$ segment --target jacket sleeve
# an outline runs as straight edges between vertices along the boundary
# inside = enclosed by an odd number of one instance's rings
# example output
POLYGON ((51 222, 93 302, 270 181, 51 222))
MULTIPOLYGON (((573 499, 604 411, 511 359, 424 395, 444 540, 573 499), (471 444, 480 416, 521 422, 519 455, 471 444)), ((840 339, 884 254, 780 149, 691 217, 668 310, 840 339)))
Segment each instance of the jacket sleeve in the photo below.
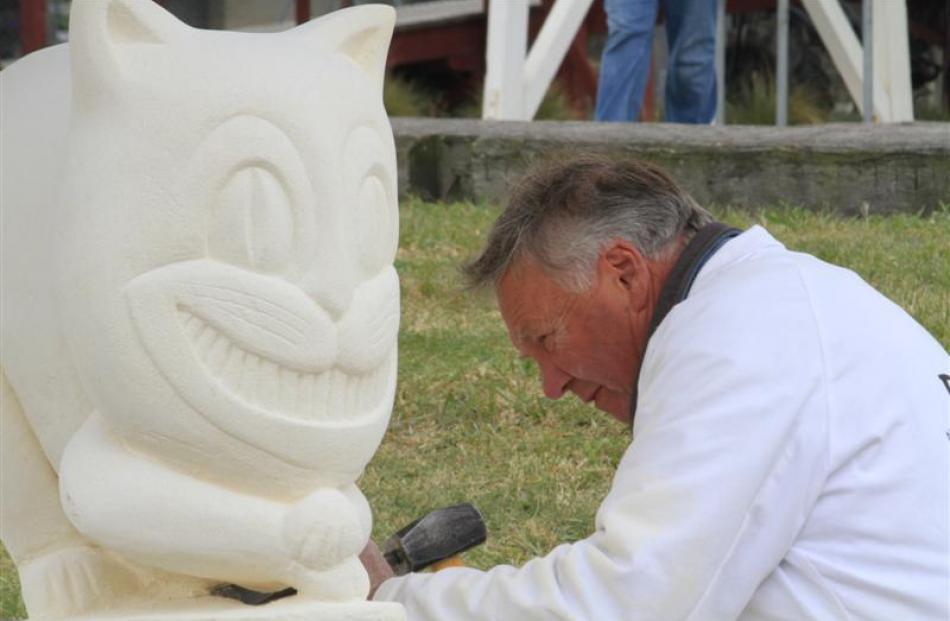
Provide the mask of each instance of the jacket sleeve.
POLYGON ((623 456, 609 492, 597 513, 594 533, 580 542, 562 545, 519 568, 502 565, 486 571, 462 568, 392 579, 383 584, 375 598, 402 602, 410 620, 617 619, 734 619, 740 615, 760 583, 779 565, 815 502, 827 472, 827 394, 817 329, 805 296, 784 278, 750 293, 771 301, 765 308, 733 298, 699 299, 675 308, 650 341, 639 383, 640 395, 633 440, 623 456))

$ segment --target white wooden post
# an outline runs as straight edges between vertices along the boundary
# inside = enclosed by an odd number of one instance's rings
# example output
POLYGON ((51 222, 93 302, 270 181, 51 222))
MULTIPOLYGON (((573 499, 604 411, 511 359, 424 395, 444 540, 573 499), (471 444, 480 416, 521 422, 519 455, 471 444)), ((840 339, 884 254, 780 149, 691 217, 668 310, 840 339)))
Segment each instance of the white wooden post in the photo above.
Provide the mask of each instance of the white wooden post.
POLYGON ((486 119, 529 120, 533 118, 545 94, 591 5, 594 0, 556 0, 531 49, 527 55, 528 7, 537 0, 489 0, 485 87, 482 116, 486 119))
MULTIPOLYGON (((529 120, 533 117, 551 81, 593 0, 557 0, 526 60, 529 0, 488 0, 489 8, 483 119, 529 120)), ((883 123, 913 120, 906 7, 902 0, 871 0, 874 13, 872 35, 874 42, 872 97, 874 116, 883 123)), ((862 46, 837 0, 800 0, 809 14, 852 98, 863 112, 862 86, 863 64, 862 46)))
POLYGON ((873 22, 872 26, 874 81, 880 83, 889 100, 890 114, 889 122, 913 121, 913 96, 910 72, 909 37, 907 15, 905 3, 892 0, 870 0, 873 12, 873 22))
POLYGON ((862 109, 864 122, 868 124, 873 123, 874 119, 873 112, 873 92, 875 79, 874 70, 874 29, 872 25, 873 17, 872 0, 862 0, 862 37, 861 41, 863 58, 862 73, 862 109))
POLYGON ((543 98, 548 89, 593 1, 591 0, 557 0, 554 4, 529 52, 524 68, 525 72, 525 80, 524 119, 530 119, 534 117, 543 98))
POLYGON ((788 104, 788 81, 789 77, 788 66, 788 42, 789 20, 789 0, 778 0, 776 24, 777 31, 776 38, 776 68, 775 87, 776 97, 775 101, 776 107, 776 126, 783 127, 787 126, 788 104))
MULTIPOLYGON (((913 119, 912 94, 909 71, 908 35, 905 3, 898 0, 873 0, 874 48, 873 112, 875 117, 881 122, 897 122, 913 119)), ((863 59, 862 48, 841 7, 838 0, 800 0, 809 14, 852 98, 863 113, 864 107, 862 92, 863 59)))
POLYGON ((524 112, 524 69, 527 44, 528 18, 528 0, 490 0, 488 11, 488 27, 486 57, 486 71, 483 101, 483 119, 526 119, 524 112))

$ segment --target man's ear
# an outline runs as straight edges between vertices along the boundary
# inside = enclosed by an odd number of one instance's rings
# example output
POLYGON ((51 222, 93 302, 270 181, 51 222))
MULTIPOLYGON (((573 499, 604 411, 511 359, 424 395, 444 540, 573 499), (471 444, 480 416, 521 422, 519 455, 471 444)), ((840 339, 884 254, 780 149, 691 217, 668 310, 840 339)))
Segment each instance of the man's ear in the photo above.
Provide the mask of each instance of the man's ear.
POLYGON ((601 252, 598 263, 601 278, 606 277, 613 285, 622 289, 634 304, 638 308, 646 303, 646 289, 649 284, 649 277, 647 263, 645 258, 640 251, 627 241, 618 239, 613 241, 601 252))

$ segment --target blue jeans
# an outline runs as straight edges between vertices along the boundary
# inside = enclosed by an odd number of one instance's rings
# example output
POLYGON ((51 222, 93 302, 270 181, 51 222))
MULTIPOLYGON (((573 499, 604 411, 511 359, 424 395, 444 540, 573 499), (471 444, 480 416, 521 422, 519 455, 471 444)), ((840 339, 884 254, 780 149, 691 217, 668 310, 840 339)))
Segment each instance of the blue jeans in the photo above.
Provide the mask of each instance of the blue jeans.
MULTIPOLYGON (((710 123, 716 113, 715 41, 716 19, 716 0, 663 0, 667 36, 669 43, 669 58, 664 103, 666 121, 684 123, 710 123)), ((603 52, 599 79, 595 119, 599 121, 638 121, 649 74, 654 27, 660 0, 604 0, 608 24, 608 36, 603 52)))

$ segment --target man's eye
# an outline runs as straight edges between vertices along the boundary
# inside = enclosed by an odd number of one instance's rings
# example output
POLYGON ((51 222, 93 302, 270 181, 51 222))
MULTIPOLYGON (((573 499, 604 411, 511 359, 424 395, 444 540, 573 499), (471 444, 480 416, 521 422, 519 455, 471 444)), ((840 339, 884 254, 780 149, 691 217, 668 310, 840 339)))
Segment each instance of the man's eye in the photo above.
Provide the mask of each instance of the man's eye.
POLYGON ((553 333, 547 333, 540 336, 538 340, 540 345, 547 351, 551 351, 554 344, 554 340, 553 333))

